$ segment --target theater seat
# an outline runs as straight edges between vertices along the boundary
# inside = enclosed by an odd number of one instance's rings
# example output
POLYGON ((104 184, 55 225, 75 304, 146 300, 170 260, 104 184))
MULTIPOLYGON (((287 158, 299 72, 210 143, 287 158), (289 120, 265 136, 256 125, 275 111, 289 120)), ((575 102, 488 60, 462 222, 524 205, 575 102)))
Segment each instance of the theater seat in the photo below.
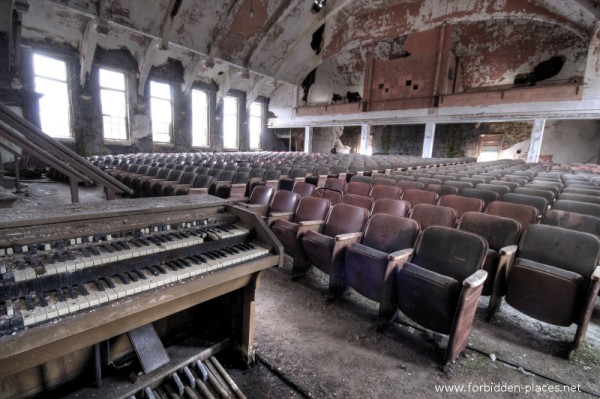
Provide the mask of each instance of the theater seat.
MULTIPOLYGON (((418 241, 413 254, 407 262, 397 266, 394 296, 398 309, 407 317, 426 328, 439 333, 449 335, 449 339, 444 358, 446 364, 450 363, 463 351, 467 344, 479 298, 487 273, 481 269, 488 249, 487 242, 479 235, 446 227, 434 226, 424 230, 418 241)), ((390 304, 383 303, 383 309, 391 308, 390 304)), ((390 315, 379 315, 385 319, 391 319, 390 315)))
MULTIPOLYGON (((512 219, 475 212, 466 212, 463 216, 457 229, 477 234, 485 238, 489 247, 483 269, 489 274, 483 288, 482 295, 487 296, 491 295, 495 284, 503 281, 502 276, 497 278, 498 274, 504 274, 511 263, 517 248, 516 244, 520 234, 520 225, 516 220, 512 219)), ((498 305, 490 303, 488 308, 492 308, 498 305)))
MULTIPOLYGON (((365 297, 380 303, 395 304, 390 296, 393 292, 393 282, 388 280, 394 278, 393 272, 396 259, 406 253, 405 249, 412 249, 420 230, 419 226, 415 221, 402 217, 382 213, 371 216, 365 229, 365 233, 360 242, 352 245, 346 250, 345 263, 334 264, 334 268, 339 266, 343 270, 334 270, 332 274, 342 276, 343 282, 365 297), (384 288, 388 288, 388 291, 384 293, 384 288), (382 298, 387 294, 387 299, 382 298)), ((330 294, 334 297, 340 296, 345 286, 333 287, 330 283, 330 294)), ((380 309, 380 314, 385 315, 390 314, 394 309, 380 309)))
POLYGON ((300 201, 296 210, 292 217, 291 213, 284 214, 283 212, 275 213, 271 213, 268 223, 274 234, 283 245, 285 253, 295 258, 297 245, 302 236, 309 230, 321 231, 330 209, 330 201, 324 198, 308 197, 303 197, 300 201))
POLYGON ((506 291, 494 293, 499 297, 503 295, 508 305, 533 318, 548 323, 560 326, 569 326, 574 323, 578 326, 574 338, 567 355, 568 359, 579 346, 585 336, 590 317, 594 307, 594 302, 600 288, 600 269, 597 265, 600 258, 600 239, 592 234, 541 224, 531 224, 525 232, 519 243, 515 259, 509 270, 504 285, 506 291))
POLYGON ((340 276, 330 274, 332 270, 340 270, 340 268, 332 269, 335 263, 344 261, 345 249, 349 246, 359 241, 368 218, 369 211, 363 208, 341 203, 333 207, 323 228, 323 232, 309 231, 302 237, 301 244, 297 249, 292 272, 292 278, 296 279, 305 275, 312 265, 314 265, 335 280, 329 283, 335 286, 339 285, 340 276))

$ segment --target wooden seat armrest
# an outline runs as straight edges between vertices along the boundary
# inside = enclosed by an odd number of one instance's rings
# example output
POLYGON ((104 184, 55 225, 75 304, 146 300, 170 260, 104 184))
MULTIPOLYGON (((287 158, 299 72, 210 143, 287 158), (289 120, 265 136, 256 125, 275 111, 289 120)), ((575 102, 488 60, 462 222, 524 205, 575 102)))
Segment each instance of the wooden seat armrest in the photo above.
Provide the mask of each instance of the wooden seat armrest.
POLYGON ((518 250, 518 246, 516 245, 510 245, 500 249, 499 253, 501 254, 499 255, 507 255, 513 257, 517 250, 518 250))
POLYGON ((484 270, 478 270, 463 281, 463 286, 471 288, 483 285, 487 277, 487 272, 484 270))
POLYGON ((597 282, 595 281, 600 281, 600 265, 597 265, 595 269, 593 273, 592 272, 591 280, 597 282))
POLYGON ((322 220, 314 220, 312 221, 304 221, 299 223, 297 234, 297 237, 300 237, 304 235, 307 231, 311 230, 316 232, 320 232, 326 221, 322 220))
POLYGON ((403 260, 402 264, 403 263, 409 260, 415 250, 412 248, 407 248, 407 249, 400 250, 393 252, 388 255, 388 260, 397 262, 403 260))
POLYGON ((208 188, 195 188, 191 187, 193 188, 189 188, 188 194, 208 194, 208 188))
POLYGON ((287 221, 291 220, 291 218, 293 214, 292 212, 273 212, 269 214, 267 222, 267 225, 270 226, 276 222, 278 220, 282 220, 287 221))
POLYGON ((362 237, 363 233, 361 232, 352 232, 350 233, 340 234, 335 236, 335 240, 338 241, 342 241, 355 240, 357 241, 362 237))

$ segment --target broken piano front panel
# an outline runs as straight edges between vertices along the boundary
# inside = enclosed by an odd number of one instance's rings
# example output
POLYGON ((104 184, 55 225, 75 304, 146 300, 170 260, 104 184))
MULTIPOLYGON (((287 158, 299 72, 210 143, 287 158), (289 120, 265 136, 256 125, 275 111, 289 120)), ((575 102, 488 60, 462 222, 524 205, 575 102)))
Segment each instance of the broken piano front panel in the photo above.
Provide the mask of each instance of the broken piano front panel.
POLYGON ((229 206, 228 202, 208 195, 114 201, 90 204, 76 204, 45 210, 19 211, 0 217, 0 377, 2 379, 176 313, 235 290, 245 289, 243 309, 232 309, 232 314, 241 315, 240 332, 231 332, 244 357, 251 358, 253 351, 253 309, 254 290, 261 270, 282 263, 282 254, 280 245, 263 223, 254 214, 229 206))

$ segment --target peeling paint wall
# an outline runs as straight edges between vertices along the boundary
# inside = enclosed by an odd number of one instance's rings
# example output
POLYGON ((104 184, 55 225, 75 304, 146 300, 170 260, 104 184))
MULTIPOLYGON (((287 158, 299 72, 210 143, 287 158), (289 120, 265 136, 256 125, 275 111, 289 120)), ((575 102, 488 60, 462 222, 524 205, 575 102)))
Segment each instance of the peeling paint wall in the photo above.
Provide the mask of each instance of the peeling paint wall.
POLYGON ((517 74, 531 72, 538 63, 556 55, 566 56, 566 61, 560 73, 543 83, 566 81, 576 79, 581 81, 584 74, 587 55, 587 43, 572 32, 558 26, 531 21, 492 20, 470 24, 456 25, 454 32, 454 52, 462 68, 461 89, 477 88, 501 85, 512 85, 517 74))

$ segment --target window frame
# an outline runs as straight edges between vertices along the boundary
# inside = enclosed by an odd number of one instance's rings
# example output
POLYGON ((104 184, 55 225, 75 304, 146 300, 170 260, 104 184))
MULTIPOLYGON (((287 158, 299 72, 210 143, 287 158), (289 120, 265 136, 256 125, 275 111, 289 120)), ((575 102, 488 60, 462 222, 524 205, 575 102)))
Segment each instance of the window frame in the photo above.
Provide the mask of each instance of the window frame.
POLYGON ((265 129, 265 110, 266 104, 259 101, 255 101, 251 103, 249 112, 248 113, 248 144, 250 150, 262 150, 262 140, 265 129), (253 146, 252 134, 253 118, 259 118, 260 122, 260 129, 258 133, 258 146, 253 146), (258 106, 260 110, 260 115, 252 115, 252 109, 254 106, 258 106))
POLYGON ((191 133, 191 138, 190 145, 193 147, 202 148, 206 148, 210 146, 210 92, 206 90, 198 89, 191 89, 191 106, 192 110, 191 133), (196 123, 195 125, 197 114, 196 105, 198 105, 194 103, 194 94, 195 92, 204 94, 206 102, 205 117, 206 134, 204 143, 199 144, 195 143, 194 138, 198 136, 196 136, 196 123))
POLYGON ((130 140, 129 109, 129 96, 127 75, 125 72, 105 67, 98 67, 98 83, 100 98, 102 121, 103 126, 102 127, 103 140, 106 142, 117 142, 121 143, 130 140), (102 94, 103 90, 115 92, 123 93, 125 109, 124 112, 125 136, 124 138, 106 137, 106 127, 104 123, 104 116, 112 116, 109 114, 105 114, 103 105, 102 104, 102 94), (102 86, 101 77, 101 72, 102 70, 114 73, 122 74, 123 78, 124 87, 122 91, 117 89, 102 86))
MULTIPOLYGON (((73 118, 72 111, 72 102, 70 97, 69 78, 69 65, 64 59, 56 57, 52 55, 48 55, 42 52, 32 51, 32 67, 34 86, 34 91, 40 95, 38 103, 38 115, 41 130, 52 138, 60 140, 74 140, 74 133, 72 127, 72 122, 73 118), (43 117, 44 113, 42 109, 44 108, 45 97, 49 94, 38 91, 38 79, 48 82, 58 83, 64 85, 65 90, 64 94, 66 99, 66 108, 65 110, 67 114, 66 123, 66 135, 59 134, 61 135, 54 134, 47 129, 48 125, 44 126, 46 118, 43 117), (64 65, 64 80, 54 77, 47 76, 40 74, 36 67, 37 64, 36 59, 38 57, 45 58, 57 62, 59 62, 64 65)), ((51 95, 54 99, 51 103, 56 103, 57 100, 54 89, 51 95)), ((54 120, 56 118, 50 118, 54 120)))
POLYGON ((174 114, 173 91, 173 87, 169 83, 156 80, 150 80, 148 87, 149 93, 150 117, 152 140, 153 144, 164 145, 174 144, 174 114), (157 140, 156 135, 159 134, 166 134, 163 132, 159 132, 155 131, 156 125, 155 127, 156 122, 164 122, 159 120, 155 120, 153 108, 154 109, 153 103, 157 103, 168 102, 170 113, 170 121, 168 121, 169 130, 167 134, 169 137, 168 141, 157 140), (168 87, 169 91, 169 99, 152 94, 152 87, 154 84, 168 87))
POLYGON ((240 100, 238 97, 229 95, 223 98, 222 111, 222 121, 223 149, 239 150, 240 140, 239 134, 240 130, 239 128, 240 114, 239 110, 240 104, 240 100), (230 146, 226 145, 226 141, 225 137, 226 133, 226 121, 227 117, 234 114, 226 114, 226 101, 235 101, 235 146, 230 146))

